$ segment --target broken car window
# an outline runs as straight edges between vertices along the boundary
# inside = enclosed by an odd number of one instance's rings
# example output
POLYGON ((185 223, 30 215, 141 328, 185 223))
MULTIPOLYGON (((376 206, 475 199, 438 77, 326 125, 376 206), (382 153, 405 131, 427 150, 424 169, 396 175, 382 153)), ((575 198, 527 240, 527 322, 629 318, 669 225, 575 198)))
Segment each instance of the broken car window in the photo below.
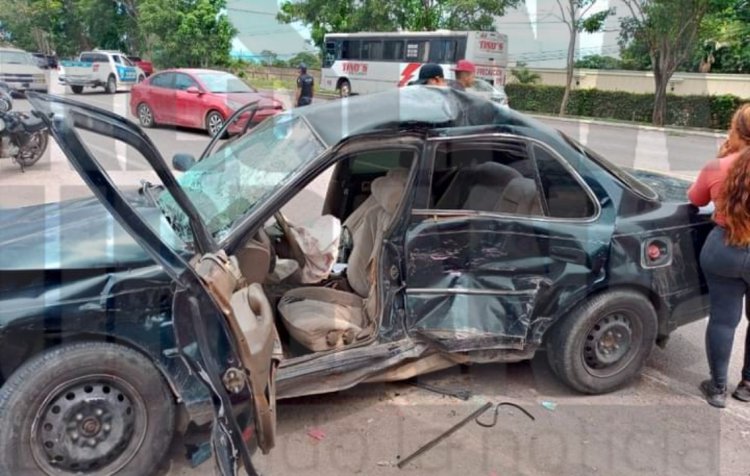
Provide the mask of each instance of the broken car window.
MULTIPOLYGON (((209 230, 217 239, 221 239, 236 223, 257 205, 283 186, 302 166, 322 153, 325 149, 302 118, 289 114, 283 114, 263 122, 252 132, 230 144, 196 164, 178 180, 200 213, 209 230)), ((191 237, 187 218, 169 193, 165 192, 159 199, 159 204, 180 236, 188 241, 191 237)))

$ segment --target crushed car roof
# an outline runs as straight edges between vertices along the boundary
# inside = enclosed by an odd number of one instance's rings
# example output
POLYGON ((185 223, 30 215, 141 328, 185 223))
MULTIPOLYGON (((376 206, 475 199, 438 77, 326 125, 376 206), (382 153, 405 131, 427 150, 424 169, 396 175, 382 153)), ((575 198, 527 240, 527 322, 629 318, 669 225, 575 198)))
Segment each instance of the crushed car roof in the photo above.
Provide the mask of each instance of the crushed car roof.
POLYGON ((477 126, 498 124, 548 128, 510 109, 501 107, 486 99, 446 87, 420 86, 408 86, 374 94, 345 98, 294 110, 293 114, 305 117, 327 146, 333 146, 345 138, 364 133, 382 130, 390 130, 414 127, 436 128, 477 126))

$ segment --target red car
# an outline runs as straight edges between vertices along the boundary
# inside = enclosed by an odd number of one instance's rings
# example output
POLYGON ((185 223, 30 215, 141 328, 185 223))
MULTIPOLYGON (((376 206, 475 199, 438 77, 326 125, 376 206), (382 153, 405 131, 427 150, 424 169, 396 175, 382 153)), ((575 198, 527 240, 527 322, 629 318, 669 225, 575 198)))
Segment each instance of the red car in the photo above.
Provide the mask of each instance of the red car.
MULTIPOLYGON (((173 125, 203 129, 213 136, 219 132, 228 118, 237 110, 250 102, 259 101, 259 107, 252 119, 252 125, 285 110, 281 102, 259 92, 234 75, 220 71, 197 69, 175 69, 162 71, 133 86, 130 98, 130 106, 132 114, 137 117, 143 127, 152 127, 156 125, 173 125)), ((227 132, 234 134, 240 133, 246 123, 247 119, 236 121, 227 132)))
POLYGON ((128 60, 132 62, 133 64, 141 69, 147 77, 153 74, 154 70, 152 62, 144 60, 137 56, 127 56, 128 60))

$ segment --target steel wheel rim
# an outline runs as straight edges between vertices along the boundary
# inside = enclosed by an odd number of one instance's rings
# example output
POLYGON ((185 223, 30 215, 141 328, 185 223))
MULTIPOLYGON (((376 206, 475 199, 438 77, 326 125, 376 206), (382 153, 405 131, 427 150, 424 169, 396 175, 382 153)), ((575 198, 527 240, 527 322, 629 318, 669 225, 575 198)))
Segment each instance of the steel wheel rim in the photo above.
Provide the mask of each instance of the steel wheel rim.
POLYGON ((110 91, 114 91, 116 88, 116 83, 114 78, 110 78, 108 81, 108 88, 110 91))
POLYGON ((223 120, 219 114, 214 113, 209 116, 208 121, 209 131, 212 136, 219 133, 223 126, 223 120))
POLYGON ((142 125, 151 125, 153 120, 153 115, 150 109, 146 104, 140 105, 138 110, 139 114, 139 119, 142 125))
POLYGON ((608 313, 598 320, 587 332, 581 354, 582 361, 587 372, 594 377, 605 378, 616 375, 626 368, 635 358, 641 350, 642 345, 643 327, 637 316, 630 311, 621 310, 608 313))
POLYGON ((340 90, 341 90, 341 96, 344 97, 348 97, 350 94, 350 87, 349 83, 345 83, 347 82, 343 83, 340 90))
POLYGON ((125 380, 109 375, 89 375, 60 384, 47 396, 35 415, 30 433, 32 454, 39 469, 49 476, 59 476, 76 474, 107 475, 116 473, 126 466, 136 455, 144 442, 148 428, 148 415, 143 397, 125 380))

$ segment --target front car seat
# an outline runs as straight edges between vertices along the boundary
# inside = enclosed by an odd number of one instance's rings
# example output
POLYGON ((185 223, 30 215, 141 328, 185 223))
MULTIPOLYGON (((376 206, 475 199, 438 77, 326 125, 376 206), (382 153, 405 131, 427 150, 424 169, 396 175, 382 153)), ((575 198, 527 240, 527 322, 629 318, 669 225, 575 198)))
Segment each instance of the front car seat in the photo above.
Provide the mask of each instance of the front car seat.
POLYGON ((377 296, 375 291, 377 283, 377 255, 385 232, 398 208, 407 182, 395 177, 383 176, 373 181, 371 189, 374 204, 363 215, 352 236, 353 246, 347 265, 347 280, 354 293, 323 287, 304 287, 291 290, 282 297, 278 307, 283 323, 293 338, 308 349, 315 352, 339 348, 370 336, 377 318, 377 296))

